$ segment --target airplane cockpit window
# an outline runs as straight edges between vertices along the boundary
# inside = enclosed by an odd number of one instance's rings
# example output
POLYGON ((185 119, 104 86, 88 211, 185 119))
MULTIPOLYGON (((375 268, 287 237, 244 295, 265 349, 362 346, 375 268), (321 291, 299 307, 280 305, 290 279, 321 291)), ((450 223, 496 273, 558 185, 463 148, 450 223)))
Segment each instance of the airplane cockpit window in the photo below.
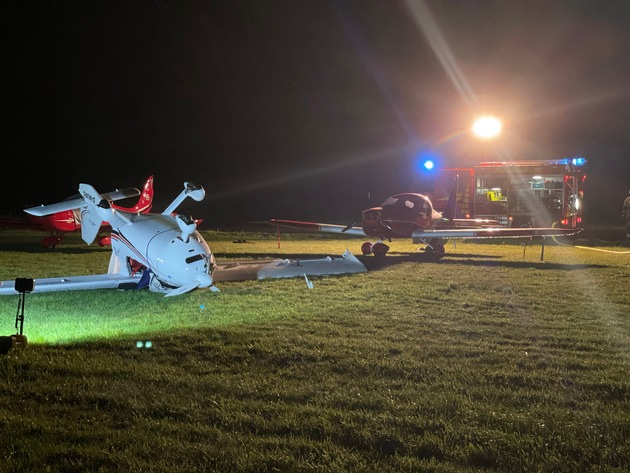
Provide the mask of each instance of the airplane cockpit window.
POLYGON ((381 206, 383 207, 396 204, 397 201, 398 203, 399 198, 394 196, 391 196, 382 203, 381 206))
POLYGON ((389 208, 395 211, 402 212, 400 215, 404 218, 407 217, 412 217, 417 214, 431 215, 432 207, 430 201, 425 196, 418 194, 406 194, 400 195, 392 196, 385 200, 381 206, 384 208, 389 208))

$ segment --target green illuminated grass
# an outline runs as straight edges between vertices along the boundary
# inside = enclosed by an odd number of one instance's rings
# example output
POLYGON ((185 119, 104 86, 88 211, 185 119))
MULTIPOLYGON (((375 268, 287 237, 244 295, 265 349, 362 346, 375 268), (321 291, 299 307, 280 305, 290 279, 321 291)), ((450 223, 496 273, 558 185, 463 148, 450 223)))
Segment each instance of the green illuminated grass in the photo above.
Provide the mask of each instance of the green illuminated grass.
MULTIPOLYGON (((93 291, 27 295, 25 329, 30 348, 0 358, 0 471, 203 471, 549 471, 628 471, 630 454, 630 256, 548 245, 541 263, 539 244, 524 249, 518 244, 448 244, 446 258, 439 262, 410 263, 405 252, 415 252, 417 244, 394 242, 391 266, 364 274, 314 279, 315 289, 308 290, 303 280, 252 281, 220 284, 220 295, 199 290, 174 299, 148 292, 93 291), (136 340, 152 340, 153 349, 135 349, 136 340)), ((110 250, 87 247, 73 236, 67 245, 50 253, 14 240, 17 232, 0 233, 0 278, 57 276, 105 271, 110 250)), ((284 237, 279 251, 274 236, 210 233, 205 234, 217 258, 260 257, 301 254, 340 254, 347 246, 357 253, 361 240, 284 237)), ((12 333, 17 297, 0 297, 0 334, 12 333)), ((37 242, 41 234, 19 234, 20 239, 37 242)))

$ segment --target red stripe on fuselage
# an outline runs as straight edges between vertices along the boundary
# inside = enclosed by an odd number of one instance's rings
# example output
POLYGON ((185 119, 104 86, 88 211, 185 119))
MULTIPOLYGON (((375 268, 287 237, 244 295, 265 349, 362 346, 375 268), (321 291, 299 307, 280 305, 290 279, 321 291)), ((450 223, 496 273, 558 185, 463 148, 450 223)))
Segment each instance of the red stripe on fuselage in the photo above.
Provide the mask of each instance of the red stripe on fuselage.
POLYGON ((127 247, 135 254, 138 256, 138 261, 139 261, 145 264, 145 266, 149 267, 148 261, 123 235, 119 233, 114 231, 111 235, 112 238, 123 243, 127 247))

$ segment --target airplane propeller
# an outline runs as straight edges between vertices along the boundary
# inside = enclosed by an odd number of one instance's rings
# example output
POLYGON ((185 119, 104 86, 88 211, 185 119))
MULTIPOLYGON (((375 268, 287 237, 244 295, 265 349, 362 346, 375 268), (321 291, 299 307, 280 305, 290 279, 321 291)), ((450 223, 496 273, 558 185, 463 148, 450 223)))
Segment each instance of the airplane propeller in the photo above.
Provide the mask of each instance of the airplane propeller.
POLYGON ((176 220, 180 229, 182 232, 181 236, 182 240, 187 242, 189 237, 196 229, 196 221, 192 219, 192 217, 180 214, 176 215, 176 220))
POLYGON ((382 227, 388 231, 392 233, 395 233, 391 226, 384 222, 380 217, 376 217, 375 219, 378 224, 382 227))
MULTIPOLYGON (((376 215, 372 215, 372 217, 378 224, 380 226, 392 234, 396 233, 395 232, 390 225, 383 221, 377 213, 376 215)), ((341 232, 344 233, 351 229, 352 228, 357 225, 362 224, 363 219, 361 219, 353 222, 342 229, 341 232)))
POLYGON ((197 288, 203 288, 210 287, 213 281, 211 276, 207 274, 201 276, 195 281, 189 284, 185 284, 170 291, 164 297, 171 297, 183 294, 193 290, 197 288))
POLYGON ((361 223, 361 220, 357 220, 359 221, 355 221, 348 225, 340 231, 343 233, 347 232, 349 230, 353 227, 361 223))
POLYGON ((180 295, 196 289, 200 285, 196 282, 191 284, 181 286, 174 289, 168 292, 165 296, 166 297, 171 297, 180 295))

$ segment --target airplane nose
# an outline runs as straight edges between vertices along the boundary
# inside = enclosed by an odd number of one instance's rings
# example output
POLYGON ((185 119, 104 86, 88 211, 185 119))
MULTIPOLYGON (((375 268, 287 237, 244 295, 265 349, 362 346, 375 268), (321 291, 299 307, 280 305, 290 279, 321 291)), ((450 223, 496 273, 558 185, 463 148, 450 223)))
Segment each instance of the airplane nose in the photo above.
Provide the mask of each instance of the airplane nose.
POLYGON ((364 219, 375 219, 379 217, 381 213, 382 208, 373 208, 363 211, 362 215, 364 219))
POLYGON ((204 288, 209 287, 211 286, 213 281, 212 277, 208 274, 205 274, 200 276, 197 280, 199 284, 199 286, 197 287, 204 288))

